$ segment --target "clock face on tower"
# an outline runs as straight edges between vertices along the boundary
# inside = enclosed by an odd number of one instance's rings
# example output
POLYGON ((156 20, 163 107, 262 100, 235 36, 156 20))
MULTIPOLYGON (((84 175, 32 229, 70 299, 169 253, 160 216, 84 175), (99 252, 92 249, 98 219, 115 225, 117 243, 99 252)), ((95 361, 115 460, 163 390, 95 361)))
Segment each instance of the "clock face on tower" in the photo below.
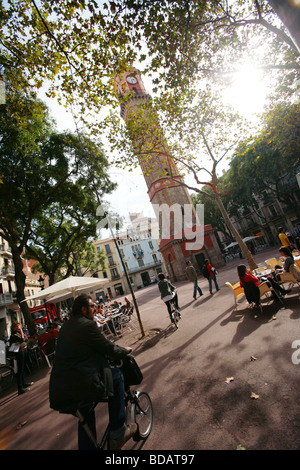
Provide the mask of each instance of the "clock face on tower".
POLYGON ((137 79, 135 77, 129 76, 127 78, 127 82, 131 84, 135 84, 137 83, 137 79))

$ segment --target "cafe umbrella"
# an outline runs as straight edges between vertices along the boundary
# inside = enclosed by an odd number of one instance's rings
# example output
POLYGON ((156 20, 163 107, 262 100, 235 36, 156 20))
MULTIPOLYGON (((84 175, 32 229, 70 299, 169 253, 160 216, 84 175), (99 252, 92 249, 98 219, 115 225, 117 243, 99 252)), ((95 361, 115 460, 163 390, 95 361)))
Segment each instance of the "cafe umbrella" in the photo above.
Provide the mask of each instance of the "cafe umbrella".
POLYGON ((75 298, 78 294, 89 292, 94 289, 100 286, 108 281, 108 279, 99 279, 92 277, 71 276, 50 286, 31 296, 27 297, 24 301, 39 299, 47 301, 54 299, 58 301, 63 299, 61 298, 68 298, 72 297, 75 298))

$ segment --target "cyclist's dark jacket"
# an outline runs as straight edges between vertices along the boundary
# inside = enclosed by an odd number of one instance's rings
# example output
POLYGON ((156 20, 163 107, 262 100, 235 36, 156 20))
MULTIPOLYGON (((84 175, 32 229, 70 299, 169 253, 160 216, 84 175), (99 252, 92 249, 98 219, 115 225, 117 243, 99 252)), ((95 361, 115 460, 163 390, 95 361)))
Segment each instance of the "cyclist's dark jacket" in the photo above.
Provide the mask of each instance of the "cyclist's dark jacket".
POLYGON ((49 389, 50 407, 61 412, 73 413, 78 407, 98 400, 113 395, 113 387, 112 376, 107 357, 114 359, 118 359, 124 357, 129 351, 109 341, 100 331, 95 322, 82 315, 74 315, 62 327, 58 336, 55 358, 50 378, 49 389))
POLYGON ((160 291, 162 299, 167 296, 171 294, 175 289, 175 288, 167 279, 163 279, 158 282, 158 287, 160 291))

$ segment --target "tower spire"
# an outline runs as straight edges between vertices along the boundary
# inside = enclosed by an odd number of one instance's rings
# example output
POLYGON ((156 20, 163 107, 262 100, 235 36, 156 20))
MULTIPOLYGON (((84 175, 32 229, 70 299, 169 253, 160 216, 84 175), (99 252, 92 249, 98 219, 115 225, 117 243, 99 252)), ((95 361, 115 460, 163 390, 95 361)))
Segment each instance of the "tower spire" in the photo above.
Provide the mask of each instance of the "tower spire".
MULTIPOLYGON (((186 238, 184 234, 183 219, 185 226, 190 228, 190 233, 193 233, 193 227, 199 227, 196 212, 186 187, 182 184, 183 180, 170 153, 166 139, 159 124, 158 116, 152 105, 152 99, 146 90, 139 71, 133 66, 115 80, 119 95, 121 110, 121 116, 125 121, 131 137, 134 152, 138 159, 148 188, 148 194, 155 213, 160 225, 162 241, 160 245, 160 250, 164 257, 171 279, 176 280, 185 279, 185 259, 192 259, 193 255, 199 254, 198 261, 199 268, 208 256, 204 245, 195 244, 195 250, 186 250, 185 245, 186 238), (163 210, 167 210, 170 221, 167 232, 160 220, 163 210), (177 213, 177 220, 175 220, 175 209, 181 209, 177 213)), ((213 254, 220 251, 211 227, 206 227, 208 244, 213 248, 208 250, 213 254)), ((210 256, 215 265, 220 265, 210 256)))

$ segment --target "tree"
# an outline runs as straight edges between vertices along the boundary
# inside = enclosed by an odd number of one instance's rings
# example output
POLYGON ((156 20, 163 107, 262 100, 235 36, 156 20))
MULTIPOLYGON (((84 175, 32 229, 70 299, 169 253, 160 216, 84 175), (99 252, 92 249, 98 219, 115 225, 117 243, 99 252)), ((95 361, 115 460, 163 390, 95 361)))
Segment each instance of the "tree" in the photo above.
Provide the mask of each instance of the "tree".
MULTIPOLYGON (((88 270, 95 272, 104 267, 103 262, 103 254, 95 252, 91 239, 95 239, 96 229, 96 220, 95 215, 97 206, 88 207, 86 197, 82 197, 76 201, 72 199, 58 203, 54 203, 41 214, 32 224, 32 232, 29 240, 26 246, 26 256, 38 262, 38 271, 44 273, 49 279, 49 284, 51 285, 58 280, 74 275, 78 276, 81 275, 81 268, 83 268, 82 276, 88 270)), ((82 190, 75 184, 73 192, 82 190)))
MULTIPOLYGON (((221 232, 225 238, 229 238, 232 239, 232 235, 225 222, 224 218, 220 216, 220 211, 213 197, 209 197, 204 193, 192 194, 191 197, 192 201, 195 207, 198 204, 203 204, 204 208, 204 220, 206 224, 211 224, 214 229, 218 232, 221 232)), ((228 211, 227 205, 229 197, 228 195, 223 195, 222 193, 221 197, 224 205, 228 211), (226 202, 224 202, 224 197, 225 199, 226 202)), ((204 188, 205 193, 211 192, 211 188, 204 188)))
POLYGON ((299 6, 297 3, 282 1, 284 0, 268 0, 269 3, 281 19, 290 32, 292 37, 299 52, 300 52, 300 30, 299 26, 300 22, 300 13, 299 6))
POLYGON ((134 60, 134 53, 128 46, 130 38, 130 31, 115 25, 113 19, 109 21, 107 13, 110 9, 110 4, 89 0, 75 0, 50 2, 46 0, 37 1, 33 0, 8 0, 0 5, 0 59, 1 73, 6 83, 23 94, 36 93, 41 86, 48 84, 48 96, 55 97, 68 106, 76 103, 77 109, 73 108, 75 117, 83 119, 85 114, 93 110, 98 116, 102 107, 116 103, 111 79, 116 69, 123 70, 126 65, 134 60))
MULTIPOLYGON (((132 42, 141 46, 143 41, 148 47, 147 53, 151 58, 151 62, 146 68, 160 72, 156 83, 162 83, 168 88, 174 88, 184 85, 190 86, 193 81, 208 76, 212 79, 223 74, 232 73, 237 63, 241 61, 246 54, 254 57, 257 65, 267 70, 274 69, 299 69, 299 58, 300 54, 292 39, 288 30, 283 27, 268 1, 260 0, 239 2, 191 0, 155 0, 151 2, 144 0, 137 2, 130 0, 116 0, 114 14, 132 33, 132 42), (270 50, 265 47, 276 47, 277 55, 268 55, 270 50), (265 53, 261 55, 261 45, 264 45, 265 53)), ((140 47, 141 51, 141 58, 145 58, 145 48, 140 47)))
POLYGON ((223 109, 217 96, 203 91, 200 97, 198 93, 191 97, 191 91, 187 94, 176 95, 174 106, 170 107, 161 101, 157 109, 153 101, 149 100, 142 104, 137 106, 132 105, 125 94, 125 101, 127 108, 126 123, 123 127, 122 136, 112 136, 119 151, 117 163, 126 166, 139 163, 146 179, 149 170, 152 174, 156 174, 157 178, 161 178, 167 174, 169 178, 195 192, 212 199, 216 202, 228 228, 238 243, 251 269, 255 269, 257 266, 247 246, 232 223, 222 201, 221 195, 222 191, 220 187, 217 172, 223 161, 237 145, 239 139, 238 134, 242 135, 242 125, 235 114, 223 109), (185 174, 193 175, 194 184, 185 182, 182 177, 185 174))
POLYGON ((298 201, 290 187, 290 179, 295 178, 300 166, 299 148, 300 138, 299 103, 291 106, 281 105, 276 107, 270 112, 265 115, 263 128, 258 135, 241 143, 231 163, 228 178, 233 201, 238 205, 249 208, 254 197, 261 197, 266 194, 273 199, 277 199, 288 207, 294 207, 297 211, 298 201))
POLYGON ((54 208, 56 203, 73 200, 73 207, 84 207, 87 212, 87 217, 96 216, 96 210, 95 193, 101 198, 106 193, 115 187, 110 181, 107 172, 108 164, 100 145, 93 142, 84 136, 76 137, 69 133, 59 134, 53 130, 53 124, 48 115, 48 111, 44 104, 38 101, 27 98, 17 93, 12 93, 7 96, 6 106, 0 106, 0 172, 1 176, 0 193, 0 228, 1 234, 8 242, 11 248, 13 260, 15 267, 15 279, 17 290, 17 299, 30 333, 34 327, 24 295, 25 277, 23 272, 22 255, 30 239, 32 232, 37 226, 38 220, 45 221, 44 212, 54 208), (92 195, 91 186, 94 185, 92 195))

